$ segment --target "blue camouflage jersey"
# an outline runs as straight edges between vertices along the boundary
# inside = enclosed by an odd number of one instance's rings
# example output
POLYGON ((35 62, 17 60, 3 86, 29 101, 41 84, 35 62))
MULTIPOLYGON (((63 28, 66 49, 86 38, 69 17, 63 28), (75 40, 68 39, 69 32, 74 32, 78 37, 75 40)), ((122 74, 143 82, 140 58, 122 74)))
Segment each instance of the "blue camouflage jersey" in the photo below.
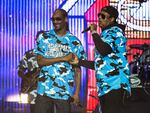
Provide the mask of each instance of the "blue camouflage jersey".
MULTIPOLYGON (((115 26, 108 29, 106 29, 102 32, 100 37, 101 37, 102 40, 111 46, 113 52, 107 55, 108 56, 103 56, 95 49, 95 67, 97 83, 98 92, 98 96, 101 96, 109 92, 109 91, 122 88, 130 92, 131 88, 130 90, 129 75, 129 71, 128 62, 126 56, 126 37, 125 37, 123 32, 119 27, 115 26)), ((103 49, 105 49, 104 47, 103 49)))
MULTIPOLYGON (((45 95, 52 98, 57 99, 61 99, 66 100, 70 97, 68 96, 72 96, 74 92, 74 71, 72 65, 67 62, 60 62, 51 65, 42 67, 40 74, 40 78, 44 77, 47 80, 43 81, 39 81, 38 84, 37 93, 41 95, 45 95)), ((86 57, 83 46, 82 45, 80 41, 77 37, 73 35, 69 32, 64 36, 62 37, 57 36, 57 34, 53 31, 55 30, 50 30, 50 31, 40 35, 39 36, 37 40, 36 48, 34 49, 35 53, 39 54, 45 57, 46 58, 53 58, 65 56, 71 52, 77 55, 79 58, 83 59, 87 58, 86 57)))

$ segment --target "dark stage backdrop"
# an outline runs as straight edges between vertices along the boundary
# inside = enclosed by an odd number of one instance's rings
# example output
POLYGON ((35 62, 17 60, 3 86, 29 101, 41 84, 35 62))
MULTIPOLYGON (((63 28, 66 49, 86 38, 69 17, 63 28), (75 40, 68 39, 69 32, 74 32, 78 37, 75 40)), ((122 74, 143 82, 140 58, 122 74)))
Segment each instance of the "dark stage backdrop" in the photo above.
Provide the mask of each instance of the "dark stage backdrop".
MULTIPOLYGON (((84 46, 86 52, 89 60, 93 60, 94 57, 93 54, 94 45, 90 33, 86 33, 82 34, 81 31, 87 27, 91 23, 97 23, 98 21, 97 14, 103 6, 109 5, 113 5, 118 9, 119 13, 119 17, 118 21, 121 23, 126 25, 125 33, 128 39, 127 47, 128 51, 128 55, 129 63, 134 61, 134 56, 138 54, 142 55, 143 49, 139 44, 150 44, 150 0, 142 0, 144 1, 138 0, 1 0, 0 9, 0 99, 0 103, 3 109, 0 109, 0 113, 1 112, 8 107, 3 102, 12 102, 19 103, 21 99, 19 95, 20 83, 21 81, 17 74, 17 67, 20 60, 25 52, 33 48, 35 44, 35 36, 37 31, 44 30, 48 30, 52 28, 51 17, 53 13, 56 8, 61 8, 65 9, 68 13, 69 17, 69 27, 71 32, 79 38, 84 46), (136 44, 136 45, 129 49, 130 45, 136 44)), ((81 95, 80 94, 82 104, 86 106, 88 110, 94 110, 98 102, 97 97, 96 88, 95 81, 96 83, 94 71, 82 68, 82 72, 81 95)), ((18 106, 18 104, 14 104, 13 106, 18 106)), ((24 105, 20 107, 27 107, 24 105)), ((97 30, 100 31, 100 29, 97 30)))

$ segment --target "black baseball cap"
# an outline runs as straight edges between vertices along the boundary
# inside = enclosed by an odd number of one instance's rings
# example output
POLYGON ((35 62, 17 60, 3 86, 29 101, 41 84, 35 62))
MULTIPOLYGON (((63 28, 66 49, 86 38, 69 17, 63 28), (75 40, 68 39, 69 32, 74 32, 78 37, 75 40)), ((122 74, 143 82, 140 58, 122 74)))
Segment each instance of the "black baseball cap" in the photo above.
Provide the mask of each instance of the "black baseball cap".
POLYGON ((110 16, 111 17, 115 17, 113 18, 117 19, 119 14, 117 9, 115 7, 111 6, 106 6, 102 8, 101 11, 103 11, 107 12, 110 16))

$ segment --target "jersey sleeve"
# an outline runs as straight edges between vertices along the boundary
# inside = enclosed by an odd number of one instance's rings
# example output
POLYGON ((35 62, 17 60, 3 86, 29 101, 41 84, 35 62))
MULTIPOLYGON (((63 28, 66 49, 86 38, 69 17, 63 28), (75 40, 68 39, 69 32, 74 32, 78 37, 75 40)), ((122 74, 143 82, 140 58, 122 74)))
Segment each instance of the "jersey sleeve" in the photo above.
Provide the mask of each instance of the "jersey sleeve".
POLYGON ((83 59, 83 60, 87 59, 87 56, 84 50, 84 48, 81 42, 77 37, 76 39, 72 41, 72 44, 73 48, 72 49, 73 53, 77 55, 79 59, 83 59))
POLYGON ((26 70, 27 68, 27 58, 26 53, 20 61, 17 69, 17 70, 22 69, 22 70, 26 70))
POLYGON ((126 42, 126 39, 123 33, 120 29, 115 27, 115 28, 110 29, 112 30, 107 31, 107 33, 104 33, 103 38, 106 43, 110 45, 113 51, 118 53, 119 52, 124 52, 126 48, 125 46, 126 42))
POLYGON ((44 54, 46 50, 45 46, 43 45, 45 45, 44 40, 43 34, 40 34, 37 39, 36 42, 35 49, 34 47, 34 52, 35 54, 39 54, 43 56, 44 56, 44 54))

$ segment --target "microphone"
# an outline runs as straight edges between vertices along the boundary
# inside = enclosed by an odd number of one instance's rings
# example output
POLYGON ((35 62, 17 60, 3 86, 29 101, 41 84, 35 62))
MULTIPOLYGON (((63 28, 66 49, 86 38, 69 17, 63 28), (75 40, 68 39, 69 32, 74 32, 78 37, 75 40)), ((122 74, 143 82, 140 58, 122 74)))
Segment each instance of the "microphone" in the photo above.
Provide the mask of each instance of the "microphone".
POLYGON ((90 27, 89 27, 85 29, 80 33, 82 33, 86 32, 90 30, 90 27))

